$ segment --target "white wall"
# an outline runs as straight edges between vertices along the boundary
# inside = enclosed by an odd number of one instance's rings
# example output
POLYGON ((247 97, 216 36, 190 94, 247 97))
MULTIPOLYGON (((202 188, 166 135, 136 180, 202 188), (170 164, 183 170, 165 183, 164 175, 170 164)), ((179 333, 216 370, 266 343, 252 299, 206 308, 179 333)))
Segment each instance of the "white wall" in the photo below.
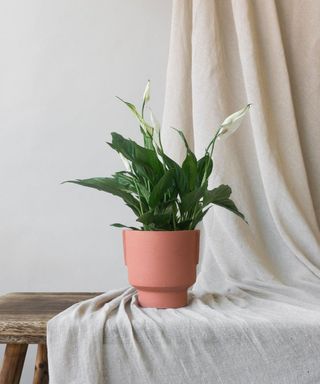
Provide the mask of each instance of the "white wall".
MULTIPOLYGON (((70 185, 59 185, 62 180, 107 175, 121 166, 116 154, 104 144, 114 129, 128 136, 137 137, 138 128, 130 114, 113 96, 118 95, 138 103, 147 79, 152 80, 154 110, 161 117, 164 96, 165 74, 169 39, 171 0, 11 0, 0 2, 0 251, 0 293, 12 291, 101 291, 126 285, 126 271, 123 265, 120 230, 108 226, 113 222, 133 223, 133 217, 118 199, 97 191, 70 185)), ((31 383, 32 362, 29 357, 28 368, 21 383, 31 383)))

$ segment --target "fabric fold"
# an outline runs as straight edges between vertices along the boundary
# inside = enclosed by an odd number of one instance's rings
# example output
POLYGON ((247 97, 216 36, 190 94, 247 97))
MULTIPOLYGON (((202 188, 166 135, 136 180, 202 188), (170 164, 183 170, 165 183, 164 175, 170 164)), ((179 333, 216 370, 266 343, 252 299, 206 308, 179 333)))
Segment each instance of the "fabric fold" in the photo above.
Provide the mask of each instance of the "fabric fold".
POLYGON ((301 301, 303 293, 296 289, 292 298, 287 295, 290 291, 279 294, 276 289, 273 293, 267 287, 253 288, 246 287, 229 289, 223 294, 206 294, 199 296, 190 294, 188 307, 164 310, 139 307, 134 289, 125 289, 102 295, 70 308, 49 323, 48 335, 50 382, 54 384, 93 384, 108 383, 125 384, 129 383, 176 384, 206 383, 219 382, 225 384, 273 383, 286 384, 317 383, 320 376, 318 357, 320 350, 320 305, 301 301))

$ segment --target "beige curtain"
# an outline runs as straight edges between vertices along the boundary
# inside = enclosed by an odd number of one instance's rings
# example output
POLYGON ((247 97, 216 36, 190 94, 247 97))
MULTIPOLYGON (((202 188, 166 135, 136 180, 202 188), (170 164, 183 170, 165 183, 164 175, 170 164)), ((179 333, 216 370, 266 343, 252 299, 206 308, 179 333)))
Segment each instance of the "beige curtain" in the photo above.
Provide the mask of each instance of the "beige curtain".
POLYGON ((250 114, 237 133, 218 143, 214 157, 216 167, 211 182, 213 187, 222 182, 232 186, 234 200, 247 217, 249 226, 222 208, 216 207, 204 221, 203 234, 202 264, 197 289, 201 291, 218 291, 235 282, 244 286, 273 286, 279 281, 286 285, 302 288, 312 296, 319 294, 320 260, 319 233, 320 211, 320 174, 317 167, 320 162, 320 126, 319 122, 320 96, 320 0, 175 0, 174 4, 164 117, 164 143, 173 156, 181 159, 184 153, 183 145, 170 126, 182 129, 193 143, 197 154, 201 154, 225 116, 239 109, 249 102, 253 104, 250 114))

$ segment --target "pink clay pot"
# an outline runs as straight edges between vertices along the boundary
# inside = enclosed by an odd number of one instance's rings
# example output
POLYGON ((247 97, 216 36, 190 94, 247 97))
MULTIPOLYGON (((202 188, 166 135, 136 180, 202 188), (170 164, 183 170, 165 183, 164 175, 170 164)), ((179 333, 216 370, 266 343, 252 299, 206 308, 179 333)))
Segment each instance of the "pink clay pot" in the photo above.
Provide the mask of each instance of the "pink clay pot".
POLYGON ((193 285, 196 279, 196 268, 199 258, 199 244, 200 230, 172 231, 146 231, 124 230, 123 236, 125 263, 128 269, 128 275, 130 284, 138 290, 138 301, 142 307, 169 308, 176 308, 186 306, 188 302, 187 291, 189 286, 193 285))

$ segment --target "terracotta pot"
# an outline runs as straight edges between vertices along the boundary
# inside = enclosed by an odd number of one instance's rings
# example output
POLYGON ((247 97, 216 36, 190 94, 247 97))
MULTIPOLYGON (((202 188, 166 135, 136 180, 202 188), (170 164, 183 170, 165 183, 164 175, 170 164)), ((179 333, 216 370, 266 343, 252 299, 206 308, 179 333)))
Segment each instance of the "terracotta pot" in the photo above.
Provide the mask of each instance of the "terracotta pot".
POLYGON ((199 244, 200 230, 172 231, 146 231, 124 230, 123 235, 124 250, 125 262, 128 268, 128 275, 130 284, 138 290, 138 300, 141 306, 145 307, 166 308, 177 308, 187 305, 187 289, 196 281, 196 268, 199 258, 199 244))

